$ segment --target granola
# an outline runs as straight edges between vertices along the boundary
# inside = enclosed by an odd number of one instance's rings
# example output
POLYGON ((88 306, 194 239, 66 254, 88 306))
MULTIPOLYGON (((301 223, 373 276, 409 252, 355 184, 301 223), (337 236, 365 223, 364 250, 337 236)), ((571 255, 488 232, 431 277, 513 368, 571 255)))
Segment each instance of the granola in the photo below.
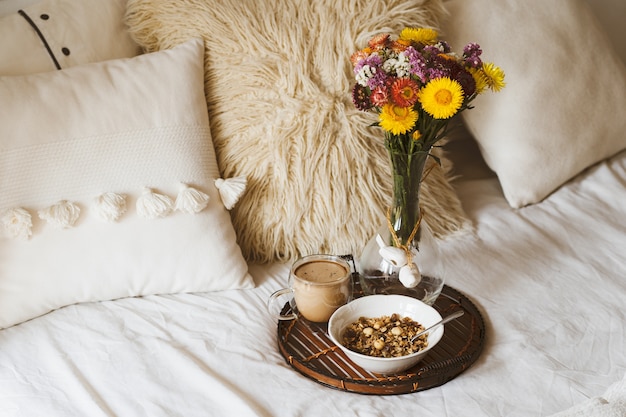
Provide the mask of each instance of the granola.
POLYGON ((424 329, 422 325, 408 317, 402 317, 398 314, 373 318, 361 317, 350 325, 344 332, 342 338, 342 344, 352 351, 370 356, 387 358, 404 356, 420 351, 428 346, 427 335, 422 335, 411 344, 412 337, 424 329))

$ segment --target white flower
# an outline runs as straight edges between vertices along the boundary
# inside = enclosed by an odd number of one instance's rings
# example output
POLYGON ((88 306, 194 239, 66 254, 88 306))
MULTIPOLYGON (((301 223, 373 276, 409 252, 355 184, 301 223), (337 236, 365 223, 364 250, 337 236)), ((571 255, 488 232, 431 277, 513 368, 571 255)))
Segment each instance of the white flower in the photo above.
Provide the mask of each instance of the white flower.
POLYGON ((410 73, 411 66, 407 56, 403 53, 398 54, 398 59, 396 64, 394 68, 398 77, 407 77, 411 74, 410 73))
POLYGON ((388 58, 383 64, 382 66, 385 72, 389 74, 393 73, 396 65, 398 61, 397 58, 388 58))
POLYGON ((368 80, 374 76, 376 72, 376 68, 368 65, 365 65, 356 73, 355 78, 357 83, 364 87, 368 87, 368 80))
POLYGON ((387 59, 383 64, 383 68, 387 73, 391 74, 395 73, 397 77, 408 77, 410 74, 410 64, 408 59, 404 53, 400 53, 397 57, 387 59))
POLYGON ((32 218, 29 212, 22 208, 12 208, 4 211, 0 217, 0 221, 4 228, 11 237, 23 240, 28 240, 32 234, 32 218))

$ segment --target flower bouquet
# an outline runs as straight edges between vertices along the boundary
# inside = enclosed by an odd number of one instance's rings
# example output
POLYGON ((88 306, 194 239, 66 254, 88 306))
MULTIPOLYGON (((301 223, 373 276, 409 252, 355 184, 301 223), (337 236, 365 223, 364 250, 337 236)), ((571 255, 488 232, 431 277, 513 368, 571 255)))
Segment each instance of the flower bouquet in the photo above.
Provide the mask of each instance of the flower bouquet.
MULTIPOLYGON (((421 215, 419 205, 419 192, 426 162, 429 156, 440 162, 430 151, 436 143, 447 135, 451 118, 469 108, 476 97, 486 91, 500 91, 504 86, 504 72, 494 64, 481 61, 482 50, 478 44, 472 43, 465 46, 461 55, 454 54, 447 42, 439 39, 436 30, 425 28, 404 28, 395 40, 389 33, 378 34, 369 41, 367 47, 354 53, 351 57, 356 81, 352 91, 353 104, 360 110, 377 112, 378 125, 384 133, 384 144, 389 154, 393 178, 393 201, 387 216, 387 233, 382 232, 366 246, 361 257, 360 270, 365 293, 389 292, 378 288, 394 280, 401 282, 405 288, 417 287, 423 280, 417 260, 421 251, 419 243, 422 237, 421 215), (376 283, 367 277, 384 281, 376 283)), ((435 300, 444 284, 440 278, 435 284, 422 283, 428 286, 418 298, 435 300)))

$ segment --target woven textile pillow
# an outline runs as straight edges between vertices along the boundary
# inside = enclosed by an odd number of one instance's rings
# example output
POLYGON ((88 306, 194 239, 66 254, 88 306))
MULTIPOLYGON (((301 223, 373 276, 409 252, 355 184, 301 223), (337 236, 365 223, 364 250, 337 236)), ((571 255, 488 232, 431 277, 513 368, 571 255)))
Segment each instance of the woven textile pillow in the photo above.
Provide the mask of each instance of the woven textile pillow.
MULTIPOLYGON (((444 9, 440 0, 343 1, 329 0, 288 0, 277 3, 273 0, 244 1, 238 0, 189 0, 182 3, 159 0, 129 0, 127 10, 127 24, 134 39, 149 52, 176 45, 192 37, 203 37, 207 49, 205 59, 207 100, 218 163, 225 176, 246 176, 250 186, 231 214, 244 256, 255 261, 287 260, 309 253, 358 253, 383 221, 391 193, 391 173, 382 141, 383 131, 371 127, 372 115, 357 111, 351 101, 351 91, 354 80, 349 57, 375 34, 384 31, 398 32, 406 26, 437 26, 444 9)), ((470 227, 458 200, 446 177, 446 167, 432 171, 423 188, 422 202, 432 229, 441 237, 470 227)))
POLYGON ((234 230, 215 184, 219 174, 210 135, 203 85, 203 46, 201 40, 191 40, 172 49, 131 58, 73 67, 68 69, 24 76, 0 76, 0 282, 0 328, 11 326, 69 304, 152 294, 211 291, 254 287, 236 240, 234 230))
POLYGON ((135 56, 140 51, 138 45, 134 43, 125 29, 123 21, 126 0, 43 0, 0 18, 0 75, 20 75, 55 70, 86 63, 135 56))
POLYGON ((479 43, 489 55, 486 59, 496 62, 506 73, 507 88, 497 94, 482 97, 474 110, 462 113, 464 120, 478 143, 485 161, 498 176, 505 196, 511 206, 517 208, 541 201, 567 181, 588 167, 626 148, 626 119, 623 115, 626 110, 626 68, 588 6, 579 0, 471 0, 454 0, 447 2, 451 15, 444 25, 444 34, 454 45, 474 41, 479 43))

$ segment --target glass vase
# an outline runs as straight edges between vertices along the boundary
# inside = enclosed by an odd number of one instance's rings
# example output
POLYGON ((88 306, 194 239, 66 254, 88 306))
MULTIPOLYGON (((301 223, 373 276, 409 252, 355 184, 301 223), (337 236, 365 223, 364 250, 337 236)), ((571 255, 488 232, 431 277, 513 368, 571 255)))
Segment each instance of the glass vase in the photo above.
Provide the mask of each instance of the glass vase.
MULTIPOLYGON (((420 208, 420 191, 429 155, 428 151, 409 154, 389 150, 389 157, 393 182, 391 206, 386 214, 386 221, 378 230, 377 235, 371 238, 362 251, 358 264, 359 278, 364 295, 381 294, 403 294, 419 299, 431 306, 440 294, 444 284, 443 271, 443 264, 438 248, 437 242, 422 215, 420 208), (406 274, 401 281, 401 270, 409 268, 414 264, 418 271, 419 282, 414 286, 416 279, 410 280, 407 287, 406 274), (388 254, 384 258, 380 251, 383 247, 398 249, 383 249, 389 253, 394 253, 400 258, 390 260, 388 254)), ((430 213, 431 217, 437 213, 430 213)))

